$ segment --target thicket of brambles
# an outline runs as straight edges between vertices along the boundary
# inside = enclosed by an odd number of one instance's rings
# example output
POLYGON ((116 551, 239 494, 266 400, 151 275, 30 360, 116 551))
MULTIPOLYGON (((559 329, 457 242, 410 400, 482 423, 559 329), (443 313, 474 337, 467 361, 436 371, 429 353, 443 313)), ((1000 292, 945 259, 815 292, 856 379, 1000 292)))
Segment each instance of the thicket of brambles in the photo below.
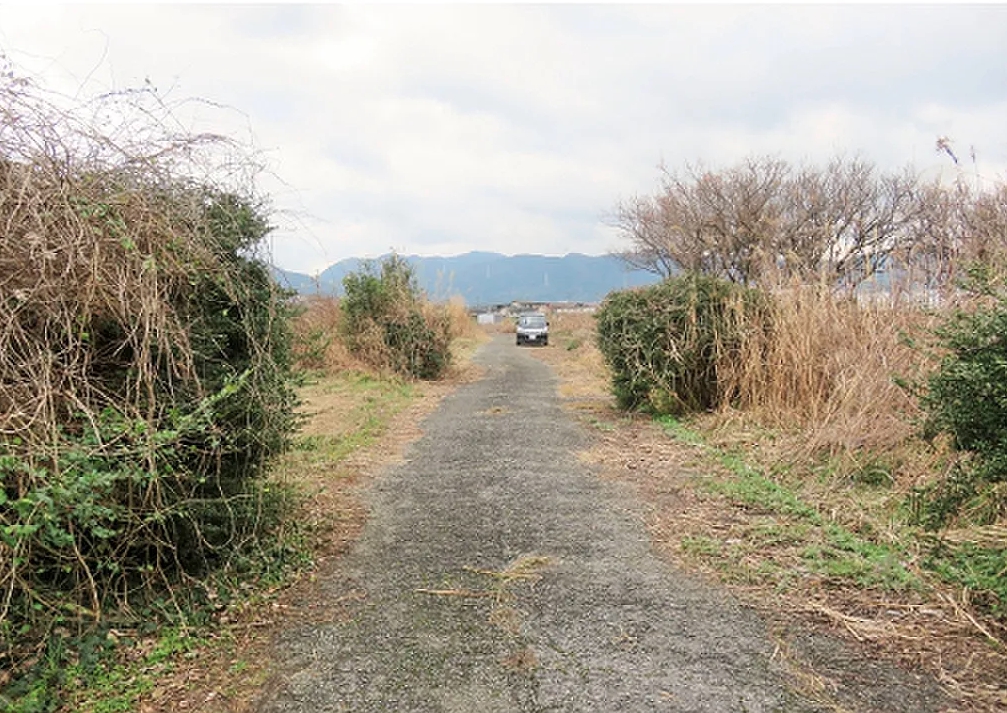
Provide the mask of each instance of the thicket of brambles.
MULTIPOLYGON (((612 369, 614 392, 624 406, 666 412, 740 407, 762 420, 804 429, 809 450, 886 451, 919 434, 951 445, 949 473, 916 492, 913 508, 920 522, 931 527, 1002 522, 1007 514, 1007 416, 1003 386, 1007 381, 1007 292, 1007 185, 968 180, 962 172, 952 182, 925 181, 908 169, 884 173, 865 160, 837 158, 823 167, 793 165, 775 158, 754 158, 722 170, 663 171, 660 189, 653 195, 622 202, 616 209, 616 224, 630 244, 623 259, 667 278, 662 285, 634 292, 613 294, 603 303, 598 320, 598 343, 612 369), (761 299, 749 298, 741 287, 757 290, 761 299)), ((949 141, 940 139, 937 148, 958 163, 949 141)))
POLYGON ((263 240, 270 230, 268 205, 251 189, 251 163, 222 138, 176 131, 170 111, 153 91, 125 92, 74 105, 6 72, 0 84, 0 444, 0 669, 15 670, 24 650, 101 623, 130 625, 151 614, 143 606, 161 604, 211 570, 253 553, 281 512, 279 500, 261 482, 269 457, 283 448, 293 425, 288 295, 276 288, 263 253, 263 240))

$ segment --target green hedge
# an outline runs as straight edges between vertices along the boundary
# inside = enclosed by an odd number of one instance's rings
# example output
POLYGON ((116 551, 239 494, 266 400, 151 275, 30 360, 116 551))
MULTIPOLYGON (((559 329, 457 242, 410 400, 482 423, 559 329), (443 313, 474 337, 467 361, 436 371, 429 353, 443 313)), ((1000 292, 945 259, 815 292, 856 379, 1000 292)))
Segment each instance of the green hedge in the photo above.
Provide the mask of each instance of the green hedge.
POLYGON ((741 347, 754 330, 765 330, 770 325, 768 303, 762 294, 723 280, 696 274, 686 274, 646 288, 612 293, 603 302, 597 314, 597 343, 612 373, 612 389, 621 408, 675 415, 716 408, 730 397, 724 376, 732 361, 742 358, 741 347))

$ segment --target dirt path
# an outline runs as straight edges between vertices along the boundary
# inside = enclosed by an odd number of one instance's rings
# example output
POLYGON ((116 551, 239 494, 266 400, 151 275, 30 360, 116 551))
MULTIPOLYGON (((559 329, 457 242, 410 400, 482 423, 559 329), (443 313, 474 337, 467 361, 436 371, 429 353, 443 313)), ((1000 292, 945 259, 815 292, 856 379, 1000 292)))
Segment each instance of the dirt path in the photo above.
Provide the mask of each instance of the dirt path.
POLYGON ((654 554, 632 492, 598 477, 576 454, 587 445, 585 434, 560 406, 551 369, 501 335, 481 349, 475 360, 486 368, 486 377, 457 390, 422 424, 424 433, 402 463, 377 478, 367 495, 371 515, 358 543, 319 587, 320 597, 343 604, 339 614, 283 632, 277 644, 278 671, 256 708, 263 713, 287 711, 457 711, 462 712, 529 711, 821 711, 792 691, 763 621, 724 594, 673 569, 654 554))

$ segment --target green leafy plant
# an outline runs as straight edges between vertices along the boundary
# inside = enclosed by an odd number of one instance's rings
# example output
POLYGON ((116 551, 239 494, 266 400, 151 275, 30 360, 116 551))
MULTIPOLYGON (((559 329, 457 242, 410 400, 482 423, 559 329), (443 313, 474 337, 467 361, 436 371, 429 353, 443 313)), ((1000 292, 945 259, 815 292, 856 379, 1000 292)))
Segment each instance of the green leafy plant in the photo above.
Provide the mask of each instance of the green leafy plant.
POLYGON ((972 543, 943 543, 932 549, 925 560, 924 565, 946 581, 959 586, 970 592, 973 600, 1003 621, 1007 620, 1007 547, 987 547, 972 543))
POLYGON ((412 266, 402 257, 393 254, 378 263, 366 262, 359 271, 348 274, 343 281, 345 296, 341 302, 340 333, 351 352, 375 366, 389 368, 399 374, 420 379, 436 379, 444 373, 450 364, 451 324, 447 310, 439 309, 425 300, 417 282, 412 266))
POLYGON ((603 302, 597 314, 597 344, 612 372, 613 391, 621 408, 646 410, 659 414, 679 414, 715 408, 730 400, 732 395, 725 376, 748 356, 746 350, 757 344, 759 336, 771 322, 767 299, 760 293, 720 279, 697 274, 687 274, 648 288, 611 293, 603 302))
POLYGON ((992 304, 970 312, 956 312, 936 333, 946 353, 938 369, 929 379, 919 401, 925 413, 924 435, 930 439, 945 435, 959 457, 946 478, 916 493, 914 511, 922 524, 932 528, 942 527, 960 519, 966 524, 992 524, 1007 515, 1007 501, 1000 486, 1007 481, 1007 376, 1007 300, 1000 296, 992 304))
POLYGON ((812 569, 831 578, 842 580, 852 580, 859 587, 898 591, 909 589, 918 589, 923 586, 919 579, 900 562, 900 553, 892 547, 868 541, 835 524, 829 524, 822 529, 823 540, 804 549, 804 559, 812 569))

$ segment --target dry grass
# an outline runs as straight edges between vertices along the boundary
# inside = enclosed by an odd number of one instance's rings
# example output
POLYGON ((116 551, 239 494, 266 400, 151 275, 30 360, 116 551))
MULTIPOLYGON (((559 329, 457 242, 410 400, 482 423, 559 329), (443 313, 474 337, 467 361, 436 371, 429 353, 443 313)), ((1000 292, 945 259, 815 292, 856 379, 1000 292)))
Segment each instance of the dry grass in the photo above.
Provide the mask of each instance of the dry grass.
POLYGON ((317 295, 304 298, 303 309, 294 322, 295 344, 295 359, 301 368, 322 370, 330 373, 343 370, 366 371, 370 370, 367 364, 353 355, 338 337, 338 331, 341 315, 338 298, 317 295))
POLYGON ((863 657, 884 657, 910 671, 927 671, 956 702, 956 711, 1003 711, 1007 698, 999 683, 1007 673, 1007 660, 1003 646, 1007 632, 979 616, 963 596, 931 579, 926 590, 887 591, 829 577, 808 567, 807 550, 816 541, 798 525, 779 515, 756 511, 731 499, 710 494, 701 481, 731 477, 727 474, 709 475, 716 465, 698 458, 690 460, 681 472, 688 476, 675 493, 667 471, 650 463, 637 462, 635 468, 618 476, 631 479, 654 505, 649 527, 662 550, 671 558, 731 586, 746 601, 762 610, 766 616, 790 627, 801 620, 837 634, 859 648, 863 657))
POLYGON ((488 333, 509 334, 516 334, 516 320, 509 318, 502 321, 490 325, 486 325, 482 328, 488 333))
POLYGON ((463 297, 457 295, 450 298, 444 307, 447 311, 450 325, 450 333, 454 339, 470 339, 477 338, 482 333, 477 324, 475 318, 470 314, 463 297))
POLYGON ((586 343, 592 343, 595 338, 595 317, 593 313, 585 312, 567 312, 556 312, 549 315, 550 329, 554 344, 569 351, 574 351, 586 343))
POLYGON ((733 368, 720 375, 729 383, 728 390, 750 417, 775 427, 800 426, 808 452, 888 448, 903 442, 912 432, 911 420, 918 412, 914 399, 895 382, 895 378, 917 379, 928 367, 920 352, 907 345, 905 336, 920 337, 935 324, 933 315, 911 306, 838 299, 826 291, 810 288, 793 288, 775 294, 775 315, 768 341, 750 340, 741 359, 732 360, 733 368))
POLYGON ((0 326, 0 374, 0 418, 5 434, 38 442, 39 450, 45 451, 47 437, 68 412, 81 412, 93 421, 109 400, 97 357, 106 357, 114 368, 129 359, 136 368, 125 397, 137 404, 132 410, 140 419, 148 416, 141 404, 155 390, 196 383, 185 315, 178 312, 173 295, 183 292, 197 264, 202 271, 218 273, 230 292, 236 289, 230 272, 202 241, 205 195, 198 191, 169 194, 170 187, 131 182, 131 176, 114 166, 90 175, 77 165, 21 165, 6 159, 11 149, 0 145, 0 211, 6 217, 5 239, 0 242, 0 326), (96 355, 95 342, 120 325, 125 331, 119 342, 106 345, 110 353, 96 355))

